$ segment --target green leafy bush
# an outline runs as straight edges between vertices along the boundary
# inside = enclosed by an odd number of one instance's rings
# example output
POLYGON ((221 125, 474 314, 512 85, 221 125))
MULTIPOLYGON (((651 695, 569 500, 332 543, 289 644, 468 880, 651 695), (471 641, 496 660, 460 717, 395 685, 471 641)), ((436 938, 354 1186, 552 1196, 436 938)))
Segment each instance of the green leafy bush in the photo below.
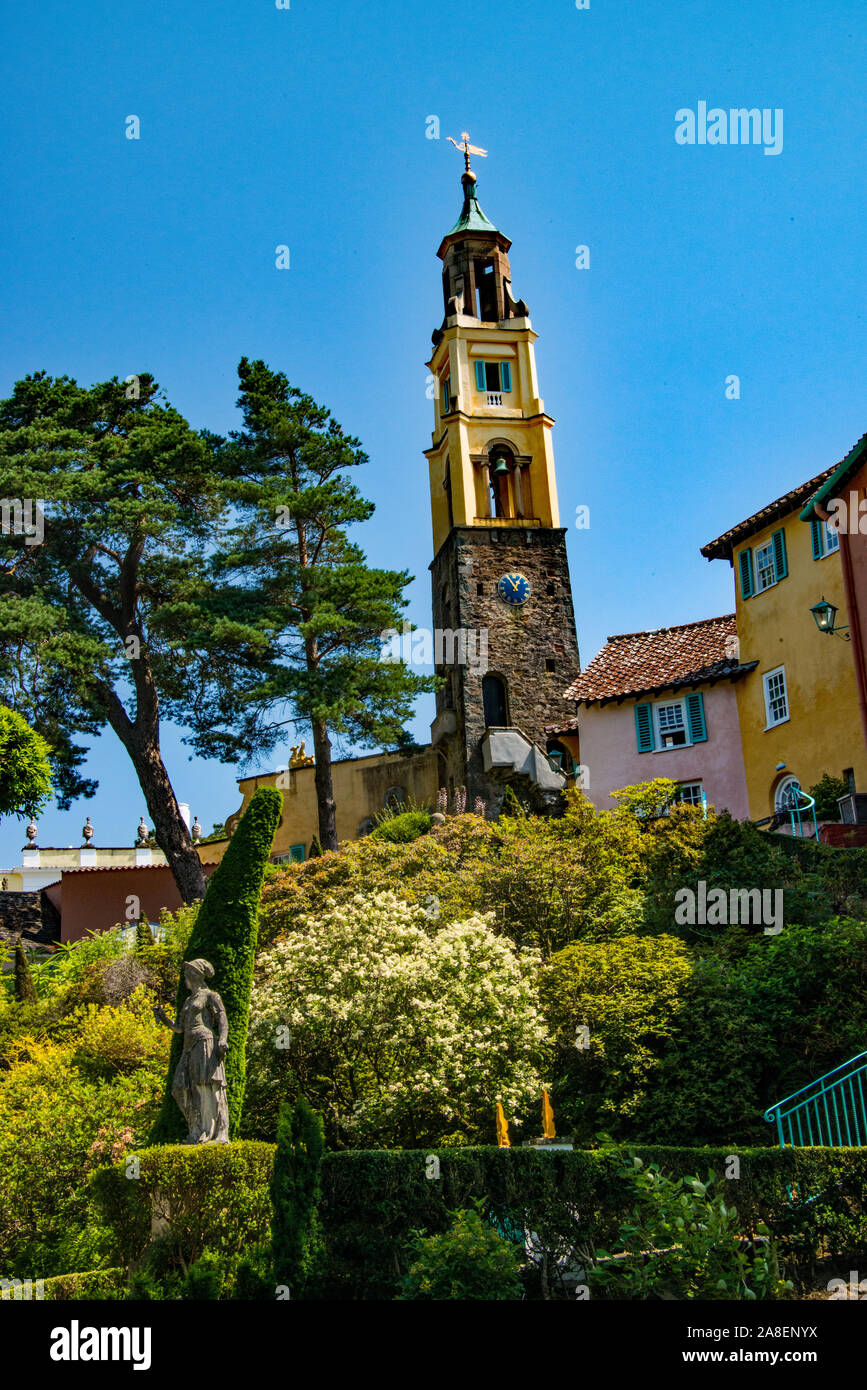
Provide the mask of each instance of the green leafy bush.
POLYGON ((274 1135, 277 1103, 304 1094, 323 1116, 331 1146, 416 1146, 440 1142, 447 1135, 462 1135, 466 1143, 492 1134, 497 1100, 514 1116, 540 1095, 548 1031, 535 998, 538 959, 533 951, 518 952, 511 940, 496 933, 490 920, 476 917, 446 926, 388 892, 355 896, 339 905, 327 902, 259 960, 250 1037, 251 1075, 245 1132, 267 1139, 274 1135))
POLYGON ((792 1285, 779 1279, 775 1246, 766 1227, 759 1223, 752 1235, 766 1238, 763 1247, 746 1249, 737 1208, 727 1204, 726 1197, 716 1191, 716 1177, 712 1171, 704 1182, 693 1176, 671 1177, 656 1164, 647 1165, 633 1154, 620 1175, 628 1187, 631 1210, 617 1233, 613 1254, 598 1248, 589 1275, 590 1294, 617 1299, 770 1299, 791 1291, 792 1285))
POLYGON ((412 1250, 410 1268, 404 1278, 399 1300, 476 1300, 499 1301, 520 1298, 522 1288, 519 1272, 520 1257, 517 1249, 509 1244, 491 1225, 484 1221, 477 1208, 454 1212, 452 1224, 447 1232, 429 1237, 417 1236, 412 1250))
POLYGON ((841 818, 838 800, 849 792, 850 788, 845 778, 835 777, 826 772, 817 783, 808 789, 808 794, 815 799, 815 814, 818 821, 826 821, 839 822, 841 818))
POLYGON ((560 1127, 587 1141, 601 1129, 622 1133, 655 1083, 665 1046, 684 1007, 684 991, 692 970, 691 955, 683 943, 670 936, 648 937, 626 936, 604 941, 578 941, 551 957, 543 971, 541 993, 557 1046, 553 1083, 560 1127))
POLYGON ((397 815, 390 816, 380 822, 371 833, 371 838, 386 841, 393 844, 404 844, 412 842, 428 832, 431 826, 431 814, 424 810, 410 810, 397 815))
POLYGON ((44 1300, 69 1301, 114 1300, 123 1299, 127 1283, 126 1271, 120 1267, 65 1274, 51 1277, 44 1281, 44 1300))

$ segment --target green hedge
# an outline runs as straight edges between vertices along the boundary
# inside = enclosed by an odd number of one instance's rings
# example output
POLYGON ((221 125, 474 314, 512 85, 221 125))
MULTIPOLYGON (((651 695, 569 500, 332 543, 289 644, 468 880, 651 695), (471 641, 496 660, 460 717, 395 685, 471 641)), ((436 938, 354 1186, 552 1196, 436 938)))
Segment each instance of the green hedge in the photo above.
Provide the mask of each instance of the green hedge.
POLYGON ((124 1297, 127 1280, 127 1271, 121 1267, 115 1267, 55 1276, 44 1280, 44 1300, 65 1301, 92 1300, 118 1300, 124 1297))
MULTIPOLYGON (((482 1148, 332 1152, 323 1158, 321 1224, 327 1255, 308 1296, 331 1298, 392 1299, 407 1268, 411 1231, 446 1231, 452 1211, 486 1197, 489 1216, 502 1228, 531 1230, 553 1260, 578 1246, 607 1246, 627 1211, 626 1186, 618 1175, 627 1151, 677 1176, 725 1174, 730 1153, 740 1160, 740 1177, 725 1182, 726 1201, 737 1208, 744 1234, 764 1220, 778 1240, 783 1264, 805 1268, 822 1255, 867 1260, 867 1150, 687 1148, 631 1146, 618 1150, 576 1151, 482 1148)), ((151 1237, 152 1192, 170 1208, 173 1246, 188 1261, 206 1249, 232 1257, 269 1239, 269 1185, 275 1146, 247 1140, 228 1145, 195 1149, 179 1146, 140 1151, 140 1179, 127 1179, 124 1164, 96 1172, 90 1183, 104 1220, 114 1229, 125 1265, 140 1260, 151 1237)))
POLYGON ((114 1166, 97 1170, 90 1179, 90 1194, 105 1223, 113 1232, 116 1255, 127 1267, 137 1265, 164 1217, 169 1222, 171 1251, 188 1265, 206 1250, 232 1257, 270 1238, 270 1183, 275 1145, 242 1140, 226 1145, 162 1145, 138 1151, 114 1166), (132 1157, 138 1160, 138 1177, 126 1176, 132 1157), (151 1229, 156 1216, 156 1231, 151 1229))

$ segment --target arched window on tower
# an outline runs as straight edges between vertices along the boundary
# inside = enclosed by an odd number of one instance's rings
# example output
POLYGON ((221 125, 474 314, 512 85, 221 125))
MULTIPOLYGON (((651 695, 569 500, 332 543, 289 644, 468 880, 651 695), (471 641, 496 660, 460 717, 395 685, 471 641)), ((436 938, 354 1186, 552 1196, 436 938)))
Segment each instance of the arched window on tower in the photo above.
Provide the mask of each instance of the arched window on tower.
POLYGON ((509 727, 507 695, 505 683, 500 677, 492 674, 488 674, 483 677, 482 684, 483 708, 486 727, 509 727))
POLYGON ((490 465, 490 481, 493 509, 493 517, 507 519, 512 516, 510 489, 510 480, 513 466, 513 462, 508 454, 501 450, 492 457, 490 465))

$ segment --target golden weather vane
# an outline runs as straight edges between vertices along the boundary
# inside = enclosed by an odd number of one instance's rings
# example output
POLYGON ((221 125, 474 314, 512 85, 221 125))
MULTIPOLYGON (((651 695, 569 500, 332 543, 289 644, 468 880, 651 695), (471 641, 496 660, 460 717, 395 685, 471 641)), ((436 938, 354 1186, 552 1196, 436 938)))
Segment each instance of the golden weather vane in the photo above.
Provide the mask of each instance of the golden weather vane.
POLYGON ((455 147, 463 152, 465 159, 465 172, 472 172, 470 168, 470 154, 487 157, 488 152, 480 147, 469 144, 469 132, 462 132, 460 143, 451 137, 446 137, 455 147))

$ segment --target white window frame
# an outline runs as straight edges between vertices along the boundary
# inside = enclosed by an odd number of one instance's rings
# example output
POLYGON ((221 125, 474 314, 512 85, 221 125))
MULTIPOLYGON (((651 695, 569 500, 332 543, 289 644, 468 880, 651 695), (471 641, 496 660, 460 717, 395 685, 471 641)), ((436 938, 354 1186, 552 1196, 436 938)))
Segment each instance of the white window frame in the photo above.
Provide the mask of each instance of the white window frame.
MULTIPOLYGON (((655 752, 666 752, 676 751, 681 748, 692 746, 686 707, 686 701, 682 699, 670 699, 653 703, 653 711, 655 742, 655 752), (667 746, 663 744, 664 731, 660 727, 659 711, 664 707, 671 707, 679 705, 682 717, 682 726, 685 737, 684 743, 667 746)), ((670 729, 664 732, 673 732, 670 729)))
POLYGON ((766 731, 790 720, 790 707, 788 686, 784 664, 763 674, 762 679, 766 721, 765 730, 766 731), (782 693, 785 700, 785 715, 777 719, 772 718, 771 699, 780 697, 772 697, 769 692, 770 682, 777 676, 782 676, 782 693))
POLYGON ((678 784, 677 802, 683 804, 702 807, 704 803, 704 789, 702 780, 698 779, 681 783, 678 784), (681 795, 685 790, 694 788, 698 789, 698 800, 686 799, 681 795))
POLYGON ((830 520, 820 521, 821 553, 820 558, 824 558, 829 555, 839 551, 839 532, 832 524, 830 520))
POLYGON ((755 583, 755 593, 765 592, 777 582, 773 541, 772 540, 754 550, 755 583), (767 553, 770 563, 769 567, 763 570, 760 568, 759 557, 767 553), (761 582, 764 577, 767 582, 761 582))
POLYGON ((786 812, 792 809, 789 805, 783 802, 782 795, 793 786, 797 787, 799 794, 803 795, 803 792, 800 781, 796 776, 790 774, 781 779, 774 791, 774 808, 776 813, 786 812))

